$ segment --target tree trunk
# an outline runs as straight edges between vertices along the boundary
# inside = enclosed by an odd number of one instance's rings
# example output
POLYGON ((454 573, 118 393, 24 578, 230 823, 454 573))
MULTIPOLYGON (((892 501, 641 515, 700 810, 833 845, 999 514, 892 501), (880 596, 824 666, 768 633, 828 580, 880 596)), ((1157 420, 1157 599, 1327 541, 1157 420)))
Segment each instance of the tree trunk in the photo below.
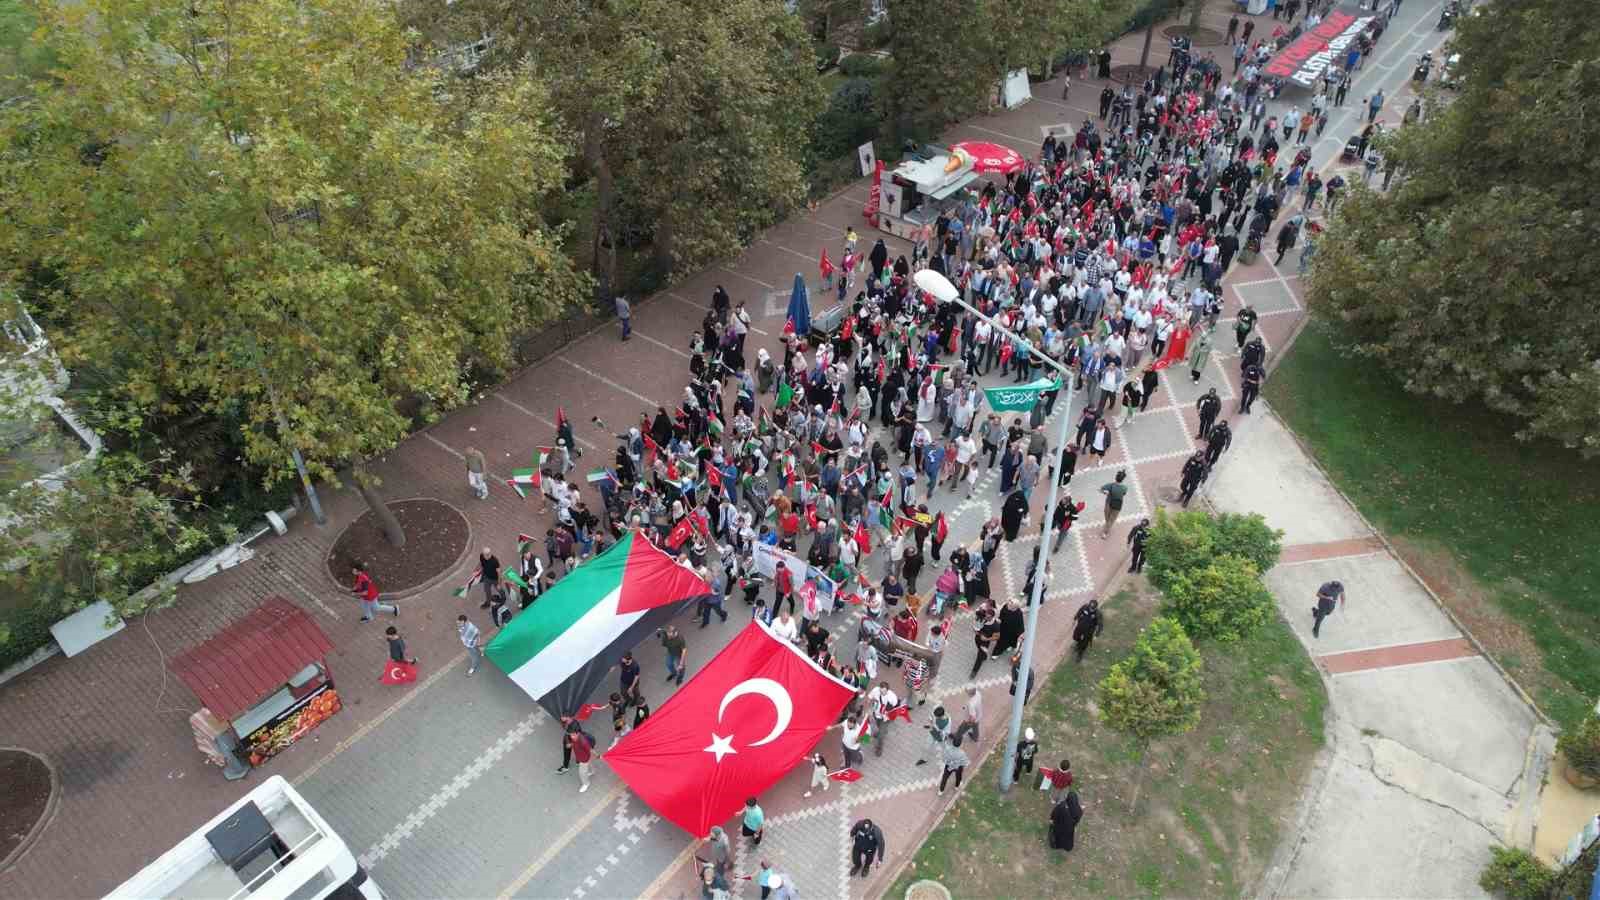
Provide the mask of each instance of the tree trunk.
POLYGON ((378 491, 375 479, 367 473, 362 465, 358 464, 354 468, 353 478, 358 490, 379 524, 387 541, 396 548, 403 548, 406 543, 406 534, 394 513, 388 508, 384 499, 378 491))
POLYGON ((1142 784, 1144 770, 1145 754, 1141 749, 1136 767, 1135 775, 1128 813, 1132 814, 1136 808, 1138 798, 1142 784))
POLYGON ((1153 39, 1155 23, 1151 22, 1146 28, 1140 62, 1140 69, 1144 70, 1148 69, 1148 60, 1153 39))
POLYGON ((669 219, 663 218, 657 222, 654 236, 653 247, 655 261, 659 271, 663 277, 669 275, 675 267, 675 263, 673 255, 674 235, 669 219))
POLYGON ((1191 13, 1188 27, 1191 37, 1197 33, 1201 23, 1201 19, 1206 7, 1206 0, 1190 0, 1191 4, 1191 13))
POLYGON ((611 218, 614 201, 614 178, 604 147, 604 120, 597 115, 590 120, 584 136, 584 157, 596 179, 596 207, 591 252, 591 272, 611 292, 616 291, 616 250, 618 239, 611 218))

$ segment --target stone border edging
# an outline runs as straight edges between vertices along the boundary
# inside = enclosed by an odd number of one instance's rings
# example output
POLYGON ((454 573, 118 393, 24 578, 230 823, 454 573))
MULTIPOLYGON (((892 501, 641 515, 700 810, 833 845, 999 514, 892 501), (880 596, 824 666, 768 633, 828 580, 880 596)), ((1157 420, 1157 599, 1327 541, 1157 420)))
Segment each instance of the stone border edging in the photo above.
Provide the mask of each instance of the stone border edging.
POLYGON ((14 866, 32 847, 58 813, 60 805, 61 781, 53 765, 45 756, 25 748, 14 746, 0 746, 0 750, 12 751, 28 755, 39 761, 47 770, 50 780, 50 792, 45 809, 15 849, 0 862, 0 873, 9 872, 14 866))

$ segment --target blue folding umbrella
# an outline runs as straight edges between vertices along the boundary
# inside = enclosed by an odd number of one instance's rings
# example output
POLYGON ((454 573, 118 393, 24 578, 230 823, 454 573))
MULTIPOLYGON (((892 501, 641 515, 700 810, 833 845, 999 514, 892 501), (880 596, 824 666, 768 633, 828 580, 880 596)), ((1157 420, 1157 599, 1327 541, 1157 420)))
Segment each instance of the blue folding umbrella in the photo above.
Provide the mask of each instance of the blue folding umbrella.
POLYGON ((802 274, 797 273, 794 278, 793 288, 787 311, 788 320, 792 323, 796 334, 803 336, 809 333, 811 328, 811 317, 808 300, 808 292, 804 278, 802 274))

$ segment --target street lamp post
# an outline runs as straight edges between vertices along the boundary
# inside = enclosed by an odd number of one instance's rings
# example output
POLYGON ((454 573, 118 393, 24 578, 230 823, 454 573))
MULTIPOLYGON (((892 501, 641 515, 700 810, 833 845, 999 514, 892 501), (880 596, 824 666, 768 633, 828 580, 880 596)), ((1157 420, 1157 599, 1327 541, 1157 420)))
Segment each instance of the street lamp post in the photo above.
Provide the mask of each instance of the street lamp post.
MULTIPOLYGON (((1045 519, 1038 548, 1033 589, 1029 598, 1027 621, 1017 679, 1018 683, 1012 702, 1004 757, 1000 768, 999 791, 1008 792, 1013 783, 1013 761, 1020 738, 1029 675, 1038 628, 1039 611, 1042 604, 1049 556, 1047 549, 1054 537, 1053 511, 1057 502, 1060 480, 1058 473, 1051 476, 1051 484, 1044 513, 1045 519)), ((1062 415, 1055 452, 1059 455, 1060 449, 1066 444, 1072 399, 1075 393, 1074 374, 1069 368, 1052 359, 1030 343, 962 299, 959 291, 942 274, 924 269, 916 274, 917 285, 945 302, 953 302, 1009 337, 1040 363, 1056 371, 1064 380, 1068 391, 1067 406, 1062 415)))

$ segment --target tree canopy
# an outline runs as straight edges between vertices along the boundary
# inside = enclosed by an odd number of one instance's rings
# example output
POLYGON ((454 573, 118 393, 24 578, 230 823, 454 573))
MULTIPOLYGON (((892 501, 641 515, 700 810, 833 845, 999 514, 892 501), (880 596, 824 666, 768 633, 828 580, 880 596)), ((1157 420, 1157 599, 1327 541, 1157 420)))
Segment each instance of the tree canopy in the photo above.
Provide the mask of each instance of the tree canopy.
POLYGON ((1101 721, 1145 744, 1160 737, 1185 733, 1198 725, 1204 692, 1201 676, 1202 660, 1182 626, 1174 619, 1162 616, 1152 620, 1140 633, 1129 655, 1114 665, 1098 686, 1098 703, 1101 721))
POLYGON ((1460 403, 1479 403, 1523 420, 1518 437, 1547 437, 1592 456, 1600 451, 1600 314, 1591 294, 1600 277, 1600 256, 1591 251, 1600 237, 1600 217, 1592 198, 1600 167, 1594 148, 1600 133, 1600 30, 1575 26, 1576 8, 1556 0, 1481 4, 1460 21, 1448 53, 1459 53, 1460 91, 1438 93, 1421 123, 1403 127, 1383 148, 1402 176, 1394 191, 1384 196, 1358 189, 1340 209, 1313 262, 1309 294, 1312 304, 1347 323, 1353 351, 1378 361, 1395 373, 1409 390, 1460 403))
POLYGON ((461 0, 449 6, 416 0, 402 5, 402 15, 437 47, 484 34, 492 38, 484 65, 495 70, 527 64, 550 89, 552 106, 575 138, 580 152, 575 174, 595 180, 597 220, 591 250, 597 273, 616 281, 605 261, 607 244, 648 244, 662 273, 727 256, 805 197, 804 159, 811 126, 824 103, 809 37, 801 20, 770 0, 551 0, 533 5, 517 0, 461 0))
POLYGON ((12 226, 0 240, 4 269, 38 288, 34 301, 66 366, 100 387, 103 405, 133 410, 128 427, 191 398, 205 414, 238 422, 245 457, 275 480, 288 474, 289 448, 299 447, 318 476, 393 447, 413 425, 408 409, 443 410, 466 398, 469 370, 505 367, 513 334, 555 314, 587 291, 538 213, 540 196, 561 186, 568 145, 556 123, 538 114, 549 98, 526 72, 511 67, 462 94, 437 69, 409 64, 407 37, 384 0, 88 0, 74 4, 36 3, 44 44, 61 61, 55 77, 0 113, 0 205, 12 226))

